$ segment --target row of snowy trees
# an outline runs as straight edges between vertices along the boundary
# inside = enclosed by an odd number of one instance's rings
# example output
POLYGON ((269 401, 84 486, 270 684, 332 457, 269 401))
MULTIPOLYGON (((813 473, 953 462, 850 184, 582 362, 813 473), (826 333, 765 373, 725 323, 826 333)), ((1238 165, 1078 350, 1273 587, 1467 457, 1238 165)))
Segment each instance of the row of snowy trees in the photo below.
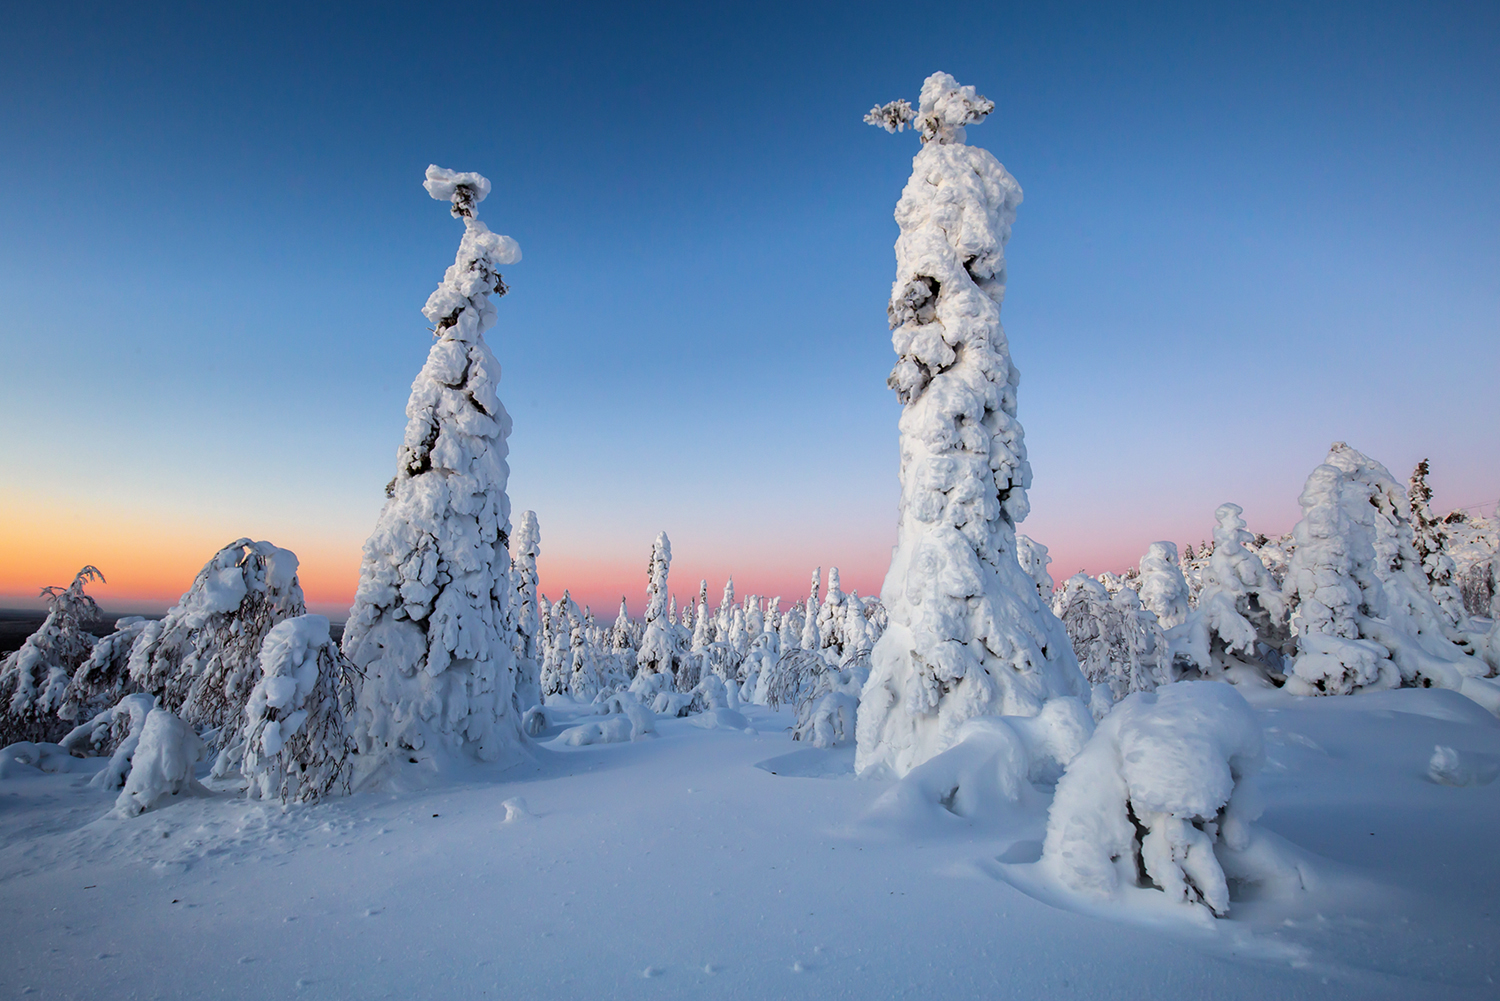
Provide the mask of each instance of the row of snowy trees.
POLYGON ((1178 559, 1175 545, 1154 542, 1135 571, 1122 576, 1079 574, 1065 582, 1052 600, 1091 682, 1108 686, 1114 699, 1186 676, 1283 687, 1299 694, 1337 694, 1403 686, 1443 687, 1459 691, 1500 713, 1500 641, 1495 630, 1497 525, 1459 513, 1438 520, 1431 511, 1427 461, 1418 464, 1404 490, 1386 468, 1343 443, 1334 443, 1325 462, 1311 473, 1300 499, 1304 516, 1289 535, 1275 539, 1249 534, 1237 504, 1220 506, 1212 545, 1203 544, 1191 559, 1178 559))

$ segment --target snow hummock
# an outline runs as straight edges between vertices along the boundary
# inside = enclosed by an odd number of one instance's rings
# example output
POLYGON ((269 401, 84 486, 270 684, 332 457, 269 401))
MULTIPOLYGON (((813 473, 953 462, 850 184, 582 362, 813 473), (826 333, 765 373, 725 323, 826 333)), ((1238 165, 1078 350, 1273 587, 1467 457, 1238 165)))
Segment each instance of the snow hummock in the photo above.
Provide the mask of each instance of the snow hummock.
POLYGON ((1201 907, 1220 917, 1230 912, 1228 877, 1256 880, 1302 878, 1289 863, 1281 863, 1265 850, 1251 824, 1260 816, 1261 804, 1248 780, 1261 767, 1264 757, 1262 728, 1249 704, 1232 686, 1216 682, 1181 682, 1128 697, 1107 716, 1060 779, 1049 815, 1041 863, 1068 889, 1092 900, 1120 898, 1127 888, 1152 887, 1172 902, 1201 907))
POLYGON ((166 710, 158 708, 151 710, 144 722, 131 761, 131 768, 116 802, 114 812, 121 817, 132 817, 156 807, 165 800, 185 792, 202 790, 194 776, 196 765, 206 754, 206 745, 186 722, 166 710))
POLYGON ((881 595, 890 623, 871 653, 871 674, 860 701, 856 761, 862 774, 885 769, 900 775, 953 745, 965 721, 987 715, 1034 715, 1053 697, 1086 695, 1088 689, 1060 624, 1047 608, 1031 575, 1017 561, 1016 524, 1027 515, 1030 471, 1016 408, 1017 371, 1011 362, 999 312, 1005 289, 1004 247, 1021 197, 1021 187, 988 151, 964 145, 964 126, 981 120, 995 105, 942 72, 924 82, 917 118, 924 142, 895 213, 901 232, 896 244, 897 272, 888 310, 898 361, 887 381, 904 407, 900 422, 901 492, 897 543, 881 595))

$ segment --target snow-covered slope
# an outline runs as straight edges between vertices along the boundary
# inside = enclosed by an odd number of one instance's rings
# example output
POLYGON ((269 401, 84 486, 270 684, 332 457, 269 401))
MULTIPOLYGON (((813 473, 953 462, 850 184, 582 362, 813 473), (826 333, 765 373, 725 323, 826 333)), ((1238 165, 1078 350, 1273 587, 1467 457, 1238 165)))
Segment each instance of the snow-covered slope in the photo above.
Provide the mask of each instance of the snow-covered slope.
POLYGON ((476 764, 442 777, 409 765, 430 787, 419 793, 362 793, 290 810, 233 796, 182 795, 137 819, 107 817, 115 794, 88 789, 86 772, 45 773, 21 762, 0 762, 0 997, 323 998, 1226 998, 1491 999, 1500 973, 1500 919, 1492 900, 1499 878, 1500 782, 1450 787, 1428 777, 1435 746, 1447 747, 1477 782, 1500 767, 1500 722, 1455 692, 1406 690, 1341 698, 1299 699, 1280 693, 1249 693, 1265 732, 1262 827, 1311 858, 1316 884, 1297 901, 1234 898, 1228 917, 1203 927, 1054 906, 1017 875, 1039 854, 1051 790, 1043 785, 1014 809, 964 818, 946 810, 870 813, 892 783, 852 777, 852 749, 815 750, 789 740, 790 713, 740 706, 750 731, 728 728, 728 713, 656 721, 656 738, 572 748, 557 741, 582 710, 555 709, 534 761, 505 770, 476 764))

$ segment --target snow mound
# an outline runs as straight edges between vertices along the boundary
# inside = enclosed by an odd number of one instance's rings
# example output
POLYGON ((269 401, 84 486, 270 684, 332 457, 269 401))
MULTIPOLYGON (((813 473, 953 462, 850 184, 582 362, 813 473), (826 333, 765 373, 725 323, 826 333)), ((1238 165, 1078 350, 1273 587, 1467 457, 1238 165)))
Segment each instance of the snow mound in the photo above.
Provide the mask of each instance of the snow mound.
POLYGON ((76 760, 62 745, 53 743, 21 741, 0 748, 0 779, 9 779, 26 775, 47 773, 51 774, 69 772, 76 760))
POLYGON ((133 755, 130 772, 116 802, 114 814, 121 817, 133 817, 152 809, 169 797, 200 788, 194 778, 196 765, 205 755, 206 745, 183 720, 163 709, 153 709, 146 719, 133 755))
POLYGON ((1265 838, 1250 826, 1262 809, 1248 780, 1264 760, 1262 729, 1247 701, 1229 685, 1215 682, 1184 682, 1128 697, 1107 716, 1059 781, 1049 816, 1041 863, 1067 890, 1094 900, 1122 899, 1127 888, 1152 888, 1175 902, 1223 916, 1230 908, 1229 881, 1305 886, 1302 866, 1284 861, 1265 838))
POLYGON ((1428 765, 1428 776, 1437 784, 1457 787, 1487 785, 1500 773, 1500 762, 1488 756, 1460 752, 1452 747, 1437 744, 1428 765))

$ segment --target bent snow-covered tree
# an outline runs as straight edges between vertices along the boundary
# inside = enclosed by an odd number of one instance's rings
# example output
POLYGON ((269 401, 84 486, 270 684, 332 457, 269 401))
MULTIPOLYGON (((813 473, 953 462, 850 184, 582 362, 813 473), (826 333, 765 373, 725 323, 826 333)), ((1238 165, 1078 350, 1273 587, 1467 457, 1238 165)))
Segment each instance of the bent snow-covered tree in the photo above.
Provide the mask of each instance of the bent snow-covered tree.
POLYGON ((1034 715, 1054 696, 1087 696, 1088 689, 1062 626, 1042 601, 1034 580, 1017 562, 1016 524, 1028 513, 1029 466, 1016 409, 1017 372, 1011 362, 999 312, 1005 289, 1004 247, 1022 194, 1018 184, 991 153, 965 144, 965 126, 982 121, 995 105, 946 73, 935 73, 924 82, 917 111, 898 103, 873 110, 866 120, 896 133, 914 119, 923 144, 895 213, 901 232, 896 244, 897 272, 888 311, 898 361, 887 382, 905 407, 900 422, 901 495, 897 547, 881 595, 890 623, 871 653, 872 672, 860 698, 856 760, 860 773, 886 768, 900 775, 951 746, 967 719, 988 714, 1034 715))
POLYGON ((41 593, 48 603, 48 614, 40 628, 23 642, 21 647, 0 661, 0 746, 19 741, 54 742, 73 727, 59 716, 72 676, 88 658, 96 640, 87 627, 99 618, 98 605, 83 590, 92 579, 105 580, 94 566, 84 566, 69 587, 46 587, 41 593))
POLYGON ((494 233, 476 218, 476 208, 491 189, 485 177, 429 166, 424 185, 434 199, 449 201, 466 228, 455 260, 422 312, 434 325, 435 343, 413 385, 406 411, 408 424, 387 500, 364 550, 359 587, 343 640, 345 653, 362 675, 354 731, 363 770, 423 749, 461 752, 490 762, 523 739, 512 701, 516 663, 505 609, 510 598, 506 442, 512 423, 496 393, 501 369, 482 336, 497 319, 493 297, 507 292, 498 267, 521 259, 514 240, 494 233))

